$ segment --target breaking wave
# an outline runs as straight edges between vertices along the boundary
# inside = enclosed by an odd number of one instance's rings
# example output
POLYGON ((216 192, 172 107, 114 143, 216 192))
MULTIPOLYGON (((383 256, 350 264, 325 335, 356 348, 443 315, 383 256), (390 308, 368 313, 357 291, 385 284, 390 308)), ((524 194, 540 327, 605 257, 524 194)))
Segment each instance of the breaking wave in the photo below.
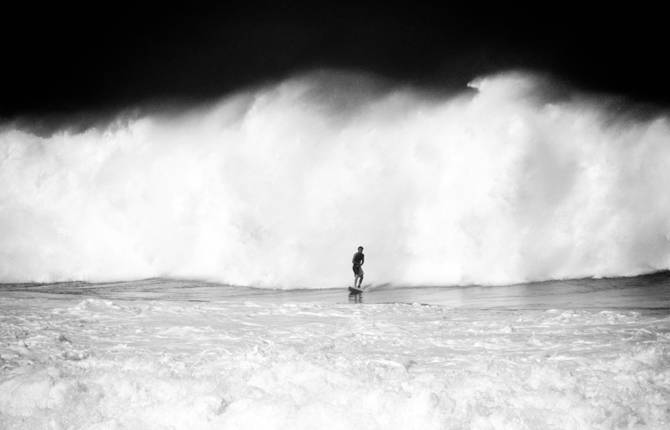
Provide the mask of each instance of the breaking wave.
POLYGON ((106 125, 77 130, 64 128, 47 136, 7 123, 0 130, 0 278, 1 282, 132 279, 159 276, 196 278, 267 287, 323 287, 341 285, 350 280, 350 257, 358 244, 367 247, 366 278, 375 283, 433 284, 502 283, 589 276, 623 276, 670 268, 670 124, 666 115, 640 117, 618 113, 609 100, 556 89, 554 82, 532 74, 511 72, 477 79, 462 94, 442 95, 404 86, 383 84, 370 77, 336 72, 316 72, 230 96, 210 106, 117 118, 106 125))

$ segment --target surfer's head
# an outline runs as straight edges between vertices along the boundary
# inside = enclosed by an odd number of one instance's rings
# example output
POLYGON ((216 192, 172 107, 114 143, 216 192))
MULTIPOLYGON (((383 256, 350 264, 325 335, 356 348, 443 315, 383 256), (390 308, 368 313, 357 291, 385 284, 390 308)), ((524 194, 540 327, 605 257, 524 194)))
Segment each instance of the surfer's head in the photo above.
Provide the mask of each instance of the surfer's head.
POLYGON ((363 251, 364 248, 361 246, 359 246, 358 249, 358 251, 363 251))

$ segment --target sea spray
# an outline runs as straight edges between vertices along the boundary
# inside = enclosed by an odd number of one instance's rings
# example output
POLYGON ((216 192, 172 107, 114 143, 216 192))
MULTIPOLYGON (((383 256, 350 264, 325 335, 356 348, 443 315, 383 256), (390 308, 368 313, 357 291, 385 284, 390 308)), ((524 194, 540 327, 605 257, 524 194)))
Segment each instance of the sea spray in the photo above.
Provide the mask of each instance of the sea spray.
POLYGON ((366 246, 368 278, 377 283, 430 284, 496 284, 556 278, 629 275, 670 267, 670 126, 664 114, 640 119, 614 113, 604 101, 554 90, 552 82, 528 73, 508 73, 476 79, 462 94, 440 96, 409 87, 384 84, 353 74, 320 71, 226 97, 214 105, 138 116, 75 131, 64 128, 46 136, 7 124, 0 132, 0 278, 1 282, 134 279, 157 276, 208 279, 226 283, 272 287, 325 287, 342 285, 351 279, 349 260, 357 245, 366 246))

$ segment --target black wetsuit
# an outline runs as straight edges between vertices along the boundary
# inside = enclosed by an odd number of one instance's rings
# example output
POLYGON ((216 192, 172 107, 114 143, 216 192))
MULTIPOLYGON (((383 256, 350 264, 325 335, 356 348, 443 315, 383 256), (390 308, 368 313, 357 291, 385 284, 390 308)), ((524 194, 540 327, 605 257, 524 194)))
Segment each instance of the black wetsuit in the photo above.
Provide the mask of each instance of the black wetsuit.
POLYGON ((359 251, 354 254, 352 261, 353 266, 352 268, 355 275, 357 275, 361 274, 361 267, 364 262, 364 255, 363 253, 359 251))

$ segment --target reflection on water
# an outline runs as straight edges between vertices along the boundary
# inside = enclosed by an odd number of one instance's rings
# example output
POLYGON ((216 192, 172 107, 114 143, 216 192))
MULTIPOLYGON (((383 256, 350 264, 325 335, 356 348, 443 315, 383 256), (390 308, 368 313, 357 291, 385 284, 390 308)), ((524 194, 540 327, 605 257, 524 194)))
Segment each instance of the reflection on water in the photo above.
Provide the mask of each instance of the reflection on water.
POLYGON ((648 275, 628 278, 566 280, 499 286, 475 286, 405 287, 386 284, 379 286, 372 285, 364 294, 349 297, 346 287, 338 288, 289 290, 242 287, 199 281, 160 279, 95 284, 79 282, 46 284, 0 284, 0 296, 17 297, 36 294, 54 299, 67 296, 79 296, 133 300, 170 300, 199 302, 253 300, 272 303, 306 302, 313 303, 421 303, 439 305, 456 308, 567 309, 598 308, 629 308, 670 309, 670 272, 662 272, 648 275))

